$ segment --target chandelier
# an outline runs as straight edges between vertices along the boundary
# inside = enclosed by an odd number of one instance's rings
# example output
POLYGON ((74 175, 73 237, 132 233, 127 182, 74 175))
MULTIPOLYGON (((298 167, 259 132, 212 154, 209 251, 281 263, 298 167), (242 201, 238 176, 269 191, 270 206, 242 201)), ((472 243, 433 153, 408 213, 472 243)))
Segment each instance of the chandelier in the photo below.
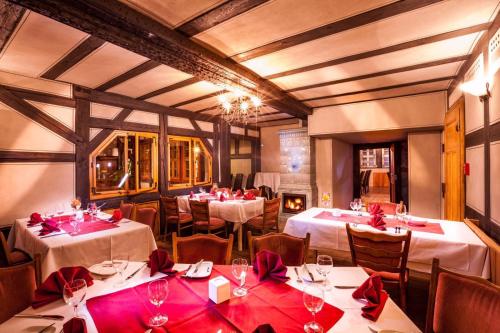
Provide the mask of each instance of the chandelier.
POLYGON ((225 94, 218 95, 219 104, 219 108, 221 112, 221 117, 228 123, 242 123, 246 125, 249 121, 253 119, 257 122, 257 119, 260 112, 260 108, 262 105, 262 101, 256 96, 250 95, 237 88, 227 88, 225 94))

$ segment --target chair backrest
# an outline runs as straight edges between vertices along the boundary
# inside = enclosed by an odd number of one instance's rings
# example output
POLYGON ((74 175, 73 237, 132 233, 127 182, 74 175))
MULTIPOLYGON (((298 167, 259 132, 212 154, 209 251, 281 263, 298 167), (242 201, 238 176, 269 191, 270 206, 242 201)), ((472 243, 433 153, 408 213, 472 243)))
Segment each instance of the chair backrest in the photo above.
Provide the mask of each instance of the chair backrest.
POLYGON ((233 192, 235 190, 242 189, 243 178, 243 174, 239 173, 237 174, 236 174, 233 186, 232 187, 233 192))
POLYGON ((143 208, 138 208, 136 209, 135 218, 137 222, 145 224, 149 226, 153 231, 157 212, 155 208, 151 207, 141 207, 143 208))
POLYGON ((385 214, 394 215, 396 214, 397 203, 387 202, 369 202, 368 206, 368 210, 370 209, 372 205, 378 204, 385 214))
POLYGON ((271 188, 269 186, 263 185, 259 187, 260 191, 262 197, 264 197, 269 200, 274 198, 274 195, 271 188))
POLYGON ((353 265, 357 265, 377 271, 384 271, 394 273, 400 273, 400 279, 404 281, 406 272, 406 268, 409 249, 411 238, 411 230, 407 230, 405 235, 391 235, 379 232, 363 231, 353 229, 348 222, 346 227, 350 248, 352 261, 353 265))
POLYGON ((363 182, 363 186, 368 186, 369 184, 370 177, 372 170, 367 170, 364 176, 363 182))
POLYGON ((165 219, 178 219, 179 215, 179 209, 177 197, 163 196, 160 199, 162 204, 163 210, 165 217, 165 219))
POLYGON ((500 322, 499 318, 500 310, 500 287, 488 281, 478 277, 467 276, 451 272, 439 267, 439 260, 435 258, 433 260, 426 321, 425 333, 467 333, 474 332, 489 333, 500 332, 500 322))
POLYGON ((360 176, 359 181, 360 179, 360 185, 363 185, 365 176, 366 174, 366 170, 360 172, 360 176))
POLYGON ((0 323, 1 323, 9 319, 14 315, 22 311, 31 305, 35 290, 40 283, 41 274, 40 265, 40 255, 36 254, 33 261, 23 264, 0 268, 0 323))
POLYGON ((269 200, 264 200, 263 217, 263 223, 266 225, 276 224, 277 227, 278 225, 279 211, 281 202, 281 198, 277 198, 269 200))
POLYGON ((254 185, 255 175, 256 174, 253 173, 249 174, 246 181, 246 185, 245 188, 248 189, 254 189, 254 185))
POLYGON ((193 219, 194 222, 199 221, 206 221, 210 222, 209 206, 209 202, 204 200, 199 201, 195 200, 189 200, 189 202, 193 219))
POLYGON ((256 253, 262 250, 268 250, 276 253, 280 255, 283 263, 288 266, 299 266, 304 263, 308 252, 310 239, 310 235, 308 232, 305 238, 302 238, 289 235, 285 233, 269 233, 262 236, 252 236, 250 230, 247 235, 248 239, 251 261, 253 263, 256 253))
POLYGON ((229 234, 229 239, 224 239, 212 234, 197 234, 186 237, 178 237, 176 233, 172 233, 173 251, 173 258, 176 263, 180 263, 193 264, 203 259, 207 261, 211 261, 215 264, 220 265, 229 265, 231 262, 231 258, 233 243, 233 234, 229 234))
POLYGON ((0 267, 5 267, 10 266, 10 249, 5 238, 3 233, 0 230, 0 267))
POLYGON ((122 200, 120 203, 120 208, 119 208, 122 214, 122 217, 126 219, 131 219, 133 211, 134 205, 133 203, 124 203, 122 200))

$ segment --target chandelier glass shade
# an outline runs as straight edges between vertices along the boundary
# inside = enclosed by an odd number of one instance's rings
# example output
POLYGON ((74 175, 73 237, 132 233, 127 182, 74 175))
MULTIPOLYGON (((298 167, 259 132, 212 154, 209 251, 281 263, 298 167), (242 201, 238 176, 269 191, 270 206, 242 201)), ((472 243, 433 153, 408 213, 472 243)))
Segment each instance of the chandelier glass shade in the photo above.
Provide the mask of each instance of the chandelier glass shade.
POLYGON ((218 96, 220 115, 227 123, 241 123, 246 124, 251 121, 257 122, 258 117, 262 103, 258 97, 246 94, 238 89, 228 89, 229 92, 218 96))

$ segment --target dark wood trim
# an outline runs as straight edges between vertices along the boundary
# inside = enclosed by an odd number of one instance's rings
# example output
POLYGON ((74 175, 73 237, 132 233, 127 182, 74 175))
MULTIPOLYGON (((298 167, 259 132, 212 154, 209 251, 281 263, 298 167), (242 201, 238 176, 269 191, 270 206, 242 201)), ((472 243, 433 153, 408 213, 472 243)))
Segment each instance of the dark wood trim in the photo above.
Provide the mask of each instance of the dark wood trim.
POLYGON ((484 128, 482 128, 465 135, 465 148, 467 148, 484 144, 484 128))
POLYGON ((456 76, 446 76, 448 77, 443 77, 426 80, 418 81, 411 82, 407 83, 381 87, 359 91, 349 92, 340 94, 310 98, 301 100, 301 101, 306 102, 319 100, 331 98, 347 96, 365 93, 368 93, 393 89, 402 88, 421 84, 432 83, 441 81, 445 81, 452 80, 456 76))
POLYGON ((230 144, 231 140, 230 125, 222 119, 220 119, 219 124, 219 128, 220 150, 219 154, 220 158, 220 176, 221 174, 220 185, 222 187, 226 187, 231 186, 231 180, 230 173, 231 175, 230 154, 230 144))
POLYGON ((168 160, 169 153, 168 148, 168 115, 164 114, 160 114, 160 124, 159 143, 158 147, 159 151, 159 190, 162 195, 166 195, 168 191, 168 171, 169 173, 168 160))
POLYGON ((485 216, 473 208, 466 205, 465 208, 465 218, 467 218, 479 220, 480 226, 480 228, 486 232, 488 227, 489 223, 487 223, 485 216))
MULTIPOLYGON (((259 140, 259 138, 245 135, 238 134, 232 133, 231 132, 230 137, 231 139, 244 140, 251 141, 255 141, 259 140)), ((237 152, 236 154, 238 154, 237 152)))
POLYGON ((0 163, 17 162, 75 162, 75 154, 71 153, 63 153, 41 152, 13 151, 4 151, 0 150, 0 163))
POLYGON ((173 105, 171 105, 171 107, 176 108, 186 105, 196 102, 214 97, 227 92, 226 90, 221 90, 223 91, 218 91, 208 94, 196 97, 197 98, 192 98, 192 99, 177 103, 173 105))
POLYGON ((224 3, 198 16, 176 28, 176 31, 178 31, 189 37, 194 36, 219 24, 243 13, 270 0, 233 0, 224 3))
POLYGON ((485 144, 484 145, 484 176, 485 180, 484 185, 485 197, 484 195, 485 205, 485 217, 487 222, 488 222, 486 230, 489 233, 491 229, 490 221, 491 217, 491 172, 490 137, 489 114, 489 109, 490 99, 486 98, 483 102, 484 106, 484 136, 483 136, 485 144))
POLYGON ((142 74, 161 65, 159 63, 152 60, 148 60, 135 67, 124 73, 106 82, 95 88, 96 90, 105 91, 122 83, 126 81, 142 74))
POLYGON ((220 105, 216 105, 211 107, 210 107, 199 110, 194 111, 192 112, 198 113, 202 113, 214 110, 220 107, 218 106, 220 105))
POLYGON ((490 136, 490 137, 489 141, 491 142, 500 141, 500 122, 498 122, 489 126, 490 136))
MULTIPOLYGON (((204 137, 200 137, 201 140, 205 146, 209 151, 210 155, 213 156, 213 147, 208 140, 207 137, 203 136, 204 137)), ((191 119, 190 120, 190 121, 194 128, 196 132, 204 132, 196 122, 195 120, 191 119)), ((210 138, 213 138, 213 132, 212 135, 210 138)), ((207 133, 206 131, 205 133, 207 133)))
POLYGON ((75 100, 70 98, 60 96, 46 93, 42 92, 33 91, 25 89, 15 87, 0 85, 0 87, 5 89, 9 91, 20 98, 27 100, 44 103, 56 105, 73 108, 75 107, 75 100))
POLYGON ((108 208, 117 208, 120 206, 120 202, 122 201, 126 202, 141 203, 153 201, 156 201, 160 199, 160 193, 154 190, 149 192, 127 195, 116 197, 104 199, 96 200, 96 203, 99 205, 106 203, 105 209, 108 208))
POLYGON ((174 127, 169 127, 168 130, 169 135, 185 136, 203 138, 213 138, 214 134, 214 133, 211 132, 199 131, 191 129, 180 128, 174 127))
POLYGON ((99 128, 116 130, 137 131, 159 133, 159 126, 151 125, 136 123, 121 121, 117 121, 108 119, 94 118, 90 118, 89 122, 89 126, 93 128, 99 128))
POLYGON ((76 196, 80 198, 82 203, 82 207, 86 207, 86 205, 90 199, 90 188, 89 165, 89 142, 90 128, 89 124, 90 116, 90 101, 84 99, 80 99, 76 98, 75 123, 76 132, 82 139, 81 143, 75 145, 76 154, 75 173, 75 186, 76 196))
POLYGON ((365 52, 331 60, 324 62, 311 65, 265 76, 268 80, 291 75, 305 72, 341 64, 354 61, 394 52, 410 48, 424 45, 462 36, 469 34, 486 30, 489 24, 485 23, 444 33, 394 45, 375 50, 365 52))
POLYGON ((41 111, 37 108, 0 86, 0 101, 29 118, 38 123, 67 140, 75 144, 83 141, 82 137, 67 127, 50 116, 41 111))
POLYGON ((65 72, 70 69, 79 62, 103 45, 105 41, 94 36, 90 36, 71 51, 67 55, 41 75, 42 78, 54 80, 56 79, 65 72))
MULTIPOLYGON (((89 146, 89 153, 93 152, 98 146, 112 134, 113 130, 114 129, 105 128, 107 129, 102 129, 102 131, 100 132, 90 141, 89 146)), ((123 109, 112 121, 116 122, 117 123, 123 123, 126 118, 130 115, 133 110, 131 109, 123 109)))
POLYGON ((219 172, 219 162, 220 158, 219 149, 219 142, 220 134, 219 123, 214 123, 214 134, 213 141, 214 145, 213 146, 212 167, 212 181, 214 182, 218 182, 220 181, 219 172))
POLYGON ((17 26, 20 22, 23 16, 26 11, 26 9, 17 5, 9 3, 5 0, 0 0, 0 15, 1 19, 0 32, 0 53, 7 44, 11 36, 14 32, 17 26))
POLYGON ((142 100, 146 100, 153 97, 169 92, 175 90, 191 85, 200 81, 198 78, 194 77, 187 79, 168 86, 156 90, 143 95, 137 98, 137 99, 142 100))
POLYGON ((300 120, 296 118, 291 118, 289 119, 285 119, 271 120, 264 122, 259 123, 259 127, 266 127, 283 125, 294 124, 298 122, 300 120))
POLYGON ((253 154, 251 153, 249 154, 236 154, 230 155, 230 158, 233 159, 251 159, 253 158, 253 154))
POLYGON ((260 46, 248 51, 243 52, 232 57, 236 61, 241 62, 265 55, 321 38, 353 29, 375 22, 382 20, 427 6, 442 1, 440 0, 407 0, 405 1, 399 1, 377 8, 337 21, 276 41, 260 46))
POLYGON ((432 67, 456 62, 464 61, 468 59, 468 55, 463 55, 465 56, 460 56, 449 58, 408 66, 398 68, 379 72, 373 73, 337 80, 314 84, 305 86, 298 87, 291 89, 285 91, 289 93, 298 91, 311 89, 333 85, 338 84, 355 81, 367 79, 375 77, 399 73, 432 67))

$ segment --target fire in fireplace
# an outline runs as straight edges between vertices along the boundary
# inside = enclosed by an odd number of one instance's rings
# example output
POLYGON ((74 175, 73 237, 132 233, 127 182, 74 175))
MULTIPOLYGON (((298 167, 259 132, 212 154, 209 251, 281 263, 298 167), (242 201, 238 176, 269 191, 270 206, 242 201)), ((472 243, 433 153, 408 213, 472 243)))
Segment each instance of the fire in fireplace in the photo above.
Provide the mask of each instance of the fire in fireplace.
POLYGON ((283 212, 286 213, 290 213, 295 214, 304 211, 306 208, 306 195, 298 194, 283 193, 282 198, 283 196, 283 212))

